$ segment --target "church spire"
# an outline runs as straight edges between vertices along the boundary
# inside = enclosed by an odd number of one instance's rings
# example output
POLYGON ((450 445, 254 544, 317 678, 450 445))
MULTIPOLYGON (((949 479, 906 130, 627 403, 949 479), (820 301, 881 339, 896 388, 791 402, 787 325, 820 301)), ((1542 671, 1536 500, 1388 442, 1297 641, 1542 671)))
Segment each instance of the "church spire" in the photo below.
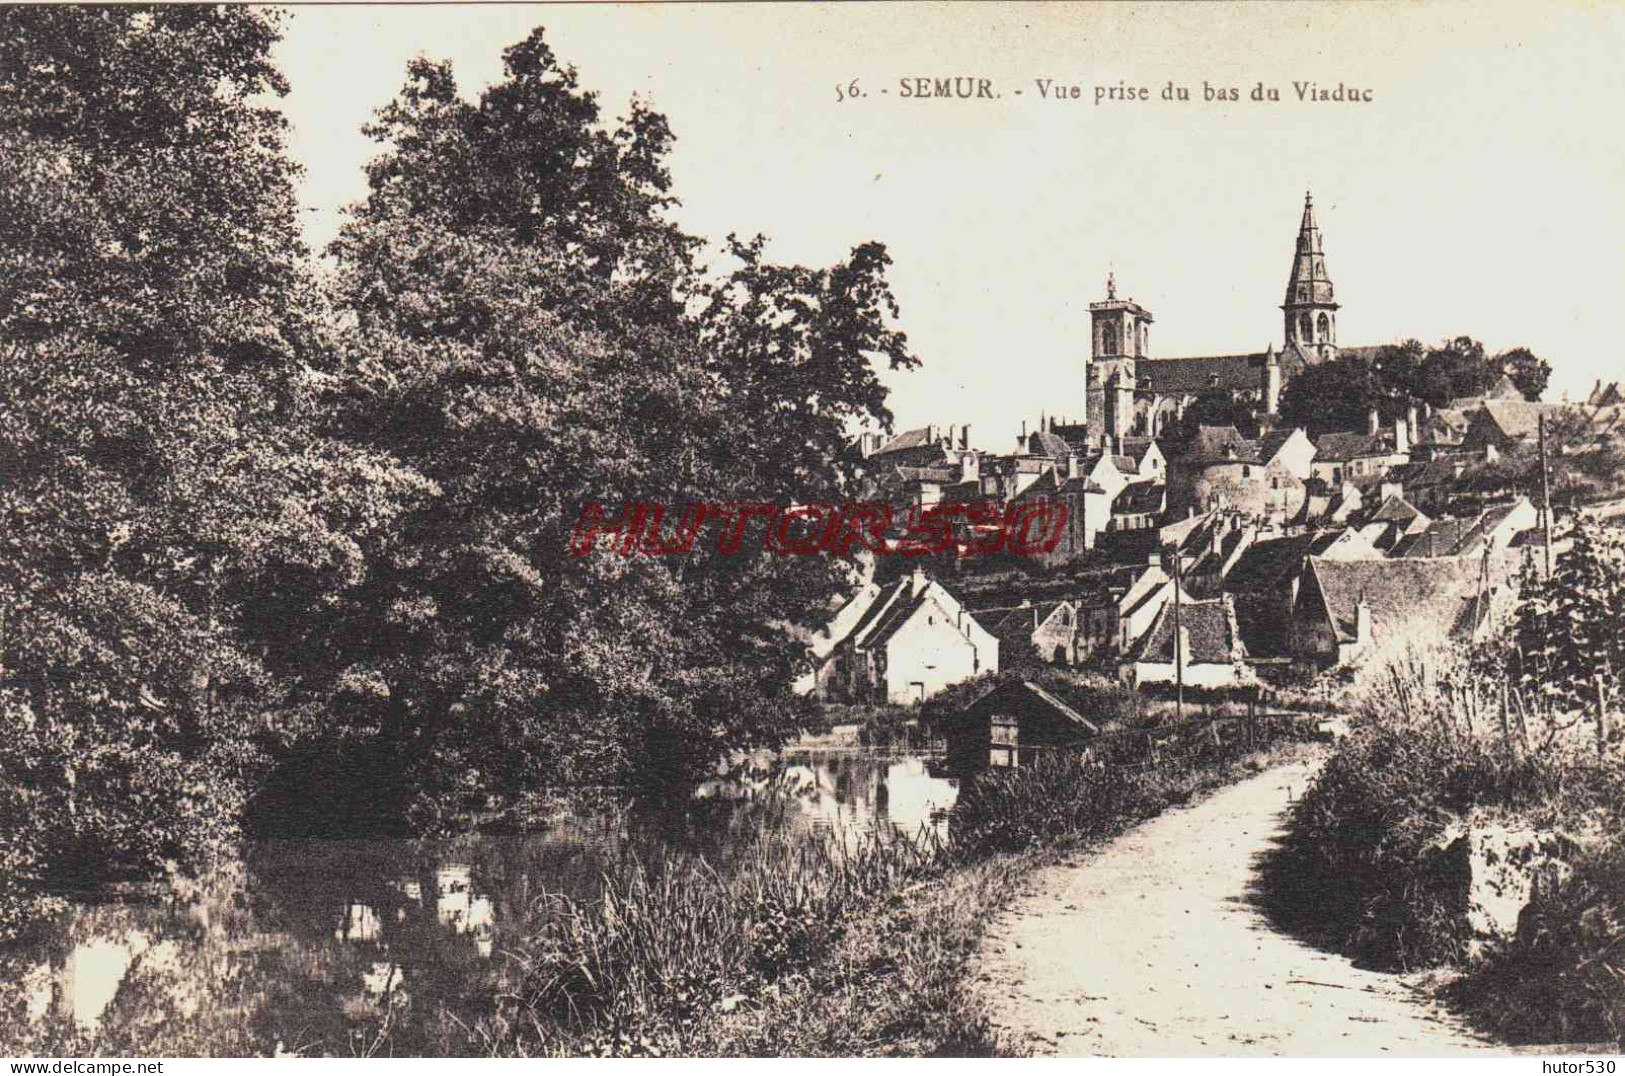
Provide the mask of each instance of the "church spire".
POLYGON ((1335 347, 1335 319, 1338 306, 1326 266, 1321 233, 1315 217, 1311 192, 1307 192, 1291 270, 1282 309, 1284 313, 1285 339, 1288 345, 1295 343, 1308 352, 1325 356, 1335 347))

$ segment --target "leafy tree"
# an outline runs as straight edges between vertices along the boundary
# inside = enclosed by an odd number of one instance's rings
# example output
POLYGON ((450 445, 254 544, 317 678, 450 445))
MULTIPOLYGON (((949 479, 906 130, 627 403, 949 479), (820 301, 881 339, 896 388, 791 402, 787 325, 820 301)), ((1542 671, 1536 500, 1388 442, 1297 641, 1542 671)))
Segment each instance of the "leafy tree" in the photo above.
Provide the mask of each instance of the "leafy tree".
POLYGON ((1338 430, 1365 429, 1372 408, 1382 409, 1390 400, 1373 369, 1361 360, 1353 358, 1337 358, 1305 369, 1287 383, 1282 392, 1279 407, 1282 427, 1303 426, 1312 435, 1338 430))
POLYGON ((1540 399, 1549 381, 1552 369, 1548 362, 1534 355, 1527 347, 1517 347, 1504 352, 1496 357, 1495 362, 1517 387, 1525 400, 1536 401, 1540 399))
POLYGON ((17 875, 44 882, 142 874, 166 858, 197 861, 230 837, 243 799, 267 760, 262 749, 289 742, 319 721, 332 688, 298 643, 306 612, 344 603, 366 571, 359 539, 387 527, 399 503, 428 487, 375 455, 315 436, 309 420, 321 410, 322 317, 295 228, 294 170, 283 152, 284 120, 264 99, 287 89, 268 56, 279 31, 276 16, 248 9, 12 7, 0 11, 0 266, 0 604, 0 775, 0 856, 17 875))
POLYGON ((729 240, 731 268, 710 274, 695 259, 698 243, 672 224, 667 121, 637 101, 614 129, 537 32, 505 52, 505 77, 471 102, 461 98, 448 65, 414 61, 405 87, 368 131, 383 147, 368 171, 371 191, 334 242, 340 304, 356 318, 345 352, 347 397, 334 418, 353 446, 393 454, 433 481, 442 494, 406 523, 409 538, 368 583, 376 592, 332 638, 358 642, 354 669, 372 693, 349 711, 360 725, 376 729, 427 787, 491 787, 523 779, 573 781, 685 776, 746 743, 770 742, 791 731, 780 701, 803 656, 784 626, 813 623, 844 578, 827 558, 717 553, 709 537, 681 558, 568 557, 569 535, 587 502, 806 502, 837 499, 857 467, 844 435, 853 420, 890 421, 872 359, 913 366, 885 277, 889 260, 882 246, 866 243, 829 270, 770 264, 762 240, 729 240))

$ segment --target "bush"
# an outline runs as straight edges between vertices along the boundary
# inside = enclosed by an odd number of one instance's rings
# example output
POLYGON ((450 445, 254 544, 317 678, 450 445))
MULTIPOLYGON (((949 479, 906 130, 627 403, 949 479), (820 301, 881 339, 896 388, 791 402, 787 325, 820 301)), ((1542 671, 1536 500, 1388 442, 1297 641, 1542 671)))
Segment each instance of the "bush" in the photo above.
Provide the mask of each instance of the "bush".
POLYGON ((1205 721, 1193 721, 1158 732, 1157 765, 1147 765, 1147 737, 1139 735, 1103 736, 1084 754, 1068 750, 1040 751, 1030 764, 985 771, 962 785, 951 820, 955 853, 967 859, 1000 852, 1018 852, 1058 841, 1104 839, 1117 835, 1139 821, 1155 816, 1172 804, 1185 803, 1199 791, 1228 782, 1252 748, 1304 739, 1303 727, 1284 721, 1259 721, 1256 743, 1251 745, 1233 728, 1228 738, 1216 743, 1205 721))

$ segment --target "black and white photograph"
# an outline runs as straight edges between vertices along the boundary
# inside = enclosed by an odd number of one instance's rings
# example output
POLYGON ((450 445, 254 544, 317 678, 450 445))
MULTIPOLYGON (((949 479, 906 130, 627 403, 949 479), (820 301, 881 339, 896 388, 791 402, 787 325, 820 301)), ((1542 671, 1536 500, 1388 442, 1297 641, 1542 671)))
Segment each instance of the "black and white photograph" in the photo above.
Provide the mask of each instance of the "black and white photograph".
POLYGON ((624 2, 0 4, 0 1053, 13 1073, 184 1075, 206 1058, 383 1064, 405 1058, 1178 1058, 1199 1074, 1232 1059, 1522 1058, 1528 1072, 1610 1075, 1625 1042, 1625 8, 1622 2, 624 2))

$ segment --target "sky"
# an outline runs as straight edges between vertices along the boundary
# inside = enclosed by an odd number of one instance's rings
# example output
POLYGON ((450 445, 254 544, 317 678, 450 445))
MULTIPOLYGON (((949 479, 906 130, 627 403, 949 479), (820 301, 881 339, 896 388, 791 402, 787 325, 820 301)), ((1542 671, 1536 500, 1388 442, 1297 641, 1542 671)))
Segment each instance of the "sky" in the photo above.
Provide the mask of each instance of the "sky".
POLYGON ((282 103, 293 127, 290 148, 305 170, 306 235, 319 247, 336 233, 342 207, 364 195, 363 163, 378 149, 358 129, 399 90, 413 55, 450 60, 465 96, 501 77, 501 51, 539 26, 613 120, 636 93, 667 115, 678 138, 670 162, 682 226, 701 236, 766 234, 772 258, 828 266, 868 239, 885 242, 895 263, 890 277, 920 369, 885 375, 898 428, 970 423, 973 446, 1008 452, 1022 423, 1046 414, 1082 419, 1089 302, 1104 298, 1105 278, 1152 312, 1151 355, 1165 357, 1257 351, 1282 340, 1281 304, 1306 189, 1312 189, 1346 346, 1471 335, 1495 350, 1527 345, 1555 366, 1547 397, 1584 396, 1596 378, 1625 378, 1625 39, 1625 4, 1347 4, 633 4, 306 6, 294 8, 277 56, 294 89, 282 103), (901 79, 986 78, 992 99, 904 98, 901 79), (1370 102, 1299 102, 1293 82, 1370 91, 1370 102), (1096 87, 1146 87, 1151 101, 1095 100, 1096 87), (1080 87, 1080 97, 1042 97, 1037 82, 1080 87), (1238 89, 1241 101, 1204 100, 1204 85, 1238 89), (1279 102, 1248 100, 1258 83, 1279 90, 1279 102), (1160 99, 1169 81, 1191 92, 1187 102, 1160 99), (854 81, 864 96, 838 101, 854 81))

